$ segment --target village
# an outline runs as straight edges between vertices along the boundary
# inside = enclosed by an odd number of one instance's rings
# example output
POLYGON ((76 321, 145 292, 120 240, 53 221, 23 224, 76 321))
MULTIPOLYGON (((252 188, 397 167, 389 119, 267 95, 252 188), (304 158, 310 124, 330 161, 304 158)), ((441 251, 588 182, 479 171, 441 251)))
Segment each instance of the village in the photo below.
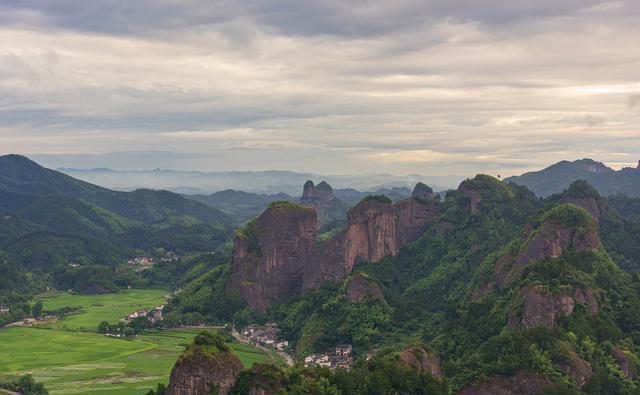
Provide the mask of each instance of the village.
MULTIPOLYGON (((156 260, 150 256, 143 255, 132 258, 127 261, 127 265, 134 267, 134 271, 140 271, 148 269, 156 264, 156 260)), ((160 258, 160 262, 167 263, 175 262, 179 261, 181 257, 172 251, 168 251, 160 258)))
POLYGON ((350 369, 353 363, 352 350, 353 352, 352 345, 347 344, 336 345, 334 352, 330 352, 318 354, 314 354, 307 356, 304 360, 304 366, 309 367, 325 367, 332 370, 341 369, 350 369))
MULTIPOLYGON (((246 342, 250 344, 267 348, 271 348, 285 355, 289 348, 289 341, 280 338, 277 324, 273 322, 269 322, 264 325, 252 324, 244 328, 240 334, 241 338, 246 342)), ((339 369, 350 369, 353 363, 352 353, 353 349, 351 345, 346 344, 342 344, 335 347, 334 352, 308 355, 304 360, 305 367, 326 367, 332 370, 339 369)))
POLYGON ((126 316, 121 318, 121 321, 125 322, 129 322, 139 318, 146 318, 149 322, 154 323, 158 322, 163 320, 163 312, 165 305, 161 305, 153 309, 144 309, 132 312, 126 316))

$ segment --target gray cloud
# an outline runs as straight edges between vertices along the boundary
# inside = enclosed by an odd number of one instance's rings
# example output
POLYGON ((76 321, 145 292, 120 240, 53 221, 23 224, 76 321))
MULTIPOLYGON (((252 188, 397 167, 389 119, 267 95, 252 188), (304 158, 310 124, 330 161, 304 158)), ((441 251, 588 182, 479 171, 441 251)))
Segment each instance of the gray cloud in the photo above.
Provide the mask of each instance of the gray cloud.
POLYGON ((0 150, 33 154, 63 167, 65 158, 84 158, 88 166, 126 163, 132 167, 164 167, 212 169, 292 169, 319 173, 380 172, 469 174, 504 169, 503 175, 536 168, 560 160, 589 156, 612 163, 633 163, 640 154, 640 113, 628 110, 638 106, 640 51, 638 46, 640 5, 632 1, 428 1, 362 1, 229 0, 99 1, 69 0, 0 1, 0 150))

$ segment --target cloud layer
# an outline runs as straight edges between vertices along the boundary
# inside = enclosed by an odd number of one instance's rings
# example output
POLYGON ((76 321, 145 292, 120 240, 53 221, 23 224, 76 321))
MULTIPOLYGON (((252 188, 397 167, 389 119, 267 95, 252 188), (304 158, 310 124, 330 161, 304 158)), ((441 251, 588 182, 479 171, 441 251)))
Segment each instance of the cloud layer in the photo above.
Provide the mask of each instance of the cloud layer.
POLYGON ((548 1, 493 0, 391 1, 203 0, 125 1, 48 0, 18 1, 0 0, 0 151, 31 154, 54 166, 167 167, 208 170, 289 169, 322 173, 359 173, 378 172, 438 174, 517 173, 565 159, 593 157, 616 167, 635 164, 640 156, 640 24, 640 3, 634 0, 609 2, 580 0, 548 1))

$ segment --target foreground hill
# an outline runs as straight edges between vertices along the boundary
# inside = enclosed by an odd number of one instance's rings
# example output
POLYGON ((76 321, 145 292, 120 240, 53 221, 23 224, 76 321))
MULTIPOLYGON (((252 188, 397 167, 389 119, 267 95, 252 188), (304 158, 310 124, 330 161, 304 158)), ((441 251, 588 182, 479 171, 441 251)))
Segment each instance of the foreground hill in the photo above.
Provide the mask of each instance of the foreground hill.
POLYGON ((589 159, 584 159, 571 162, 567 161, 562 161, 539 171, 526 173, 522 175, 506 178, 505 182, 523 185, 533 191, 536 195, 545 197, 555 193, 560 193, 576 180, 585 180, 593 186, 604 196, 622 194, 632 197, 640 197, 640 161, 637 168, 624 168, 618 171, 612 169, 599 162, 589 159))

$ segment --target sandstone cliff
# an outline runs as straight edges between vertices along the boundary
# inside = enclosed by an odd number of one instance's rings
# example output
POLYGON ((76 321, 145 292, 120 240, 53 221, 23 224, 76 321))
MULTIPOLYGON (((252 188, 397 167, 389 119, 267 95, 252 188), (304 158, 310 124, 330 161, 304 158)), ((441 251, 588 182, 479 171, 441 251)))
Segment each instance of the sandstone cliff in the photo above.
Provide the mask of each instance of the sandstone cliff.
POLYGON ((223 395, 228 393, 233 386, 243 366, 238 357, 233 354, 220 336, 204 332, 195 337, 193 342, 178 359, 171 373, 170 380, 167 390, 167 395, 201 395, 215 393, 223 395))
POLYGON ((317 220, 315 211, 311 208, 285 202, 277 202, 270 205, 268 209, 244 229, 238 232, 234 241, 233 270, 227 286, 228 291, 237 292, 245 299, 251 308, 262 310, 273 303, 301 293, 304 275, 310 268, 315 252, 317 220))
MULTIPOLYGON (((282 202, 274 203, 260 216, 237 234, 234 242, 233 271, 227 286, 227 292, 238 292, 247 302, 252 309, 264 310, 274 303, 318 287, 329 281, 337 281, 349 275, 359 262, 375 262, 386 256, 397 254, 401 247, 418 239, 429 226, 437 222, 441 209, 441 204, 433 198, 409 198, 393 205, 385 196, 369 196, 348 211, 346 228, 327 240, 316 241, 316 232, 318 225, 315 208, 282 202)), ((305 186, 307 198, 318 196, 318 186, 322 190, 320 196, 328 197, 327 188, 308 182, 305 186)))

